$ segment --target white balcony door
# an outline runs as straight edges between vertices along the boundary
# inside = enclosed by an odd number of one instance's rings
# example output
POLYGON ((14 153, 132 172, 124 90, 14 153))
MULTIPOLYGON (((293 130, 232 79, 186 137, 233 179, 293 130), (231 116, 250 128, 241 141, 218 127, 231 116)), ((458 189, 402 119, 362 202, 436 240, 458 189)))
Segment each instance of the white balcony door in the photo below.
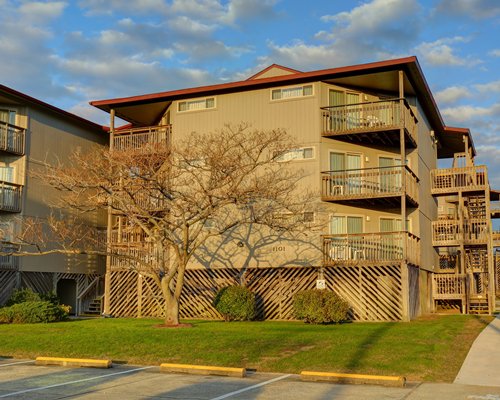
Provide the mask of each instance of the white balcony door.
POLYGON ((338 186, 342 186, 342 193, 347 194, 361 193, 361 181, 359 168, 361 168, 361 154, 355 154, 330 152, 330 171, 336 171, 338 172, 333 174, 332 185, 338 186))
POLYGON ((362 233, 363 227, 362 217, 358 216, 332 216, 330 222, 330 234, 353 234, 362 233))
MULTIPOLYGON (((0 124, 0 143, 4 145, 7 144, 8 147, 12 147, 14 138, 14 128, 9 126, 5 130, 5 126, 2 124, 0 124), (7 137, 3 136, 7 134, 7 137)), ((0 121, 8 124, 15 125, 16 119, 16 112, 11 110, 0 109, 0 121)))
POLYGON ((346 106, 333 109, 332 130, 353 129, 359 126, 361 115, 359 104, 359 94, 357 93, 348 92, 330 89, 329 92, 329 106, 346 106))
POLYGON ((379 164, 381 176, 380 181, 381 190, 384 192, 397 192, 401 190, 402 183, 401 174, 401 168, 396 167, 401 165, 401 159, 396 158, 384 157, 379 157, 379 164))

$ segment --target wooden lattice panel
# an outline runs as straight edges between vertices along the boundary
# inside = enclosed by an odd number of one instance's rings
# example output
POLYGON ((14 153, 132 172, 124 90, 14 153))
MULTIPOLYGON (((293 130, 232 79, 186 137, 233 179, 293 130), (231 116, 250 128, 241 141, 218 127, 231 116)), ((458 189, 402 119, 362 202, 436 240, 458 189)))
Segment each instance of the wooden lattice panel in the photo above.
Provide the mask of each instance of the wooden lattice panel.
POLYGON ((402 285, 401 270, 399 266, 347 266, 325 269, 325 276, 327 280, 332 286, 332 290, 348 301, 351 306, 351 316, 354 320, 377 321, 382 321, 401 320, 403 315, 402 310, 402 285))
MULTIPOLYGON (((248 269, 243 274, 238 269, 199 269, 186 271, 184 291, 181 297, 180 312, 181 318, 221 319, 220 315, 212 306, 215 295, 220 288, 242 282, 256 294, 258 314, 259 318, 270 320, 293 320, 293 295, 299 291, 315 288, 316 280, 320 277, 318 268, 310 267, 282 268, 248 269)), ((350 303, 352 310, 351 315, 354 320, 384 321, 402 320, 402 287, 400 266, 385 267, 347 266, 324 269, 324 277, 328 289, 336 292, 350 303)), ((112 271, 111 278, 111 314, 118 317, 164 317, 164 301, 158 286, 151 277, 141 276, 135 271, 112 271)), ((418 270, 414 268, 409 271, 411 297, 416 296, 415 303, 410 305, 410 313, 416 314, 418 307, 418 270)))
POLYGON ((54 280, 54 273, 36 272, 21 272, 21 286, 25 288, 29 288, 35 292, 40 293, 48 293, 54 290, 53 284, 54 280))
POLYGON ((16 286, 17 280, 17 272, 13 270, 0 270, 0 306, 4 304, 10 297, 13 291, 16 286))
POLYGON ((138 279, 139 275, 136 271, 111 271, 110 292, 110 311, 111 315, 119 317, 138 317, 138 279))
POLYGON ((500 296, 500 254, 495 254, 495 281, 496 295, 499 296, 500 296))

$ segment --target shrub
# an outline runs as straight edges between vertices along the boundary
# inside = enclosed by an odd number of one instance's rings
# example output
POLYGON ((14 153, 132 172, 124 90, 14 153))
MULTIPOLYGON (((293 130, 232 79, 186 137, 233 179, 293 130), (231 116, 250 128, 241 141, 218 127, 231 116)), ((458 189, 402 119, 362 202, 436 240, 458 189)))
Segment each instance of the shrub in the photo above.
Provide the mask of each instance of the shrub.
POLYGON ((214 300, 213 305, 223 316, 226 321, 239 320, 241 321, 254 319, 256 315, 256 304, 255 295, 248 288, 241 286, 229 286, 219 290, 214 300))
POLYGON ((6 306, 13 306, 11 305, 27 302, 33 302, 42 300, 39 294, 35 292, 33 292, 30 288, 26 288, 24 289, 20 289, 14 290, 11 296, 8 301, 7 300, 6 306))
POLYGON ((334 323, 339 323, 348 319, 349 306, 347 302, 339 296, 333 292, 325 290, 307 290, 297 293, 294 297, 294 301, 293 305, 295 317, 307 323, 319 324, 334 323))
POLYGON ((0 322, 7 323, 44 323, 61 321, 67 318, 68 314, 68 310, 67 306, 56 305, 48 301, 42 301, 28 301, 21 303, 14 304, 8 307, 0 308, 0 322))

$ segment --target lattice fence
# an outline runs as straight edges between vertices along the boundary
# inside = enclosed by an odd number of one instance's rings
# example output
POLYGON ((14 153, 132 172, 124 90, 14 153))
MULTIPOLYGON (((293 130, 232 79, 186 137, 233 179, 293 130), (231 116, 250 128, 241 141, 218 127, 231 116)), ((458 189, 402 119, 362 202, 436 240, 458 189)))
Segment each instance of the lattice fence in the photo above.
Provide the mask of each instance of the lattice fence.
POLYGON ((42 293, 46 293, 50 292, 54 290, 54 273, 34 272, 21 272, 21 287, 26 288, 30 288, 35 292, 42 293))
POLYGON ((17 271, 12 270, 0 270, 0 305, 3 305, 10 297, 13 290, 17 284, 17 271))
MULTIPOLYGON (((256 295, 259 318, 271 320, 293 320, 292 307, 294 294, 300 291, 314 288, 320 275, 320 269, 311 267, 291 268, 248 269, 243 275, 239 269, 209 269, 187 270, 183 294, 181 298, 180 313, 181 318, 195 318, 220 319, 221 317, 212 305, 216 293, 220 288, 243 281, 256 295)), ((347 266, 323 269, 323 275, 328 289, 336 292, 348 301, 352 308, 351 317, 356 320, 381 321, 402 319, 402 288, 400 267, 385 267, 347 266)), ((118 317, 163 317, 163 301, 160 290, 152 278, 127 270, 114 270, 111 275, 110 313, 118 317)), ((418 274, 416 284, 411 285, 418 290, 418 274)))

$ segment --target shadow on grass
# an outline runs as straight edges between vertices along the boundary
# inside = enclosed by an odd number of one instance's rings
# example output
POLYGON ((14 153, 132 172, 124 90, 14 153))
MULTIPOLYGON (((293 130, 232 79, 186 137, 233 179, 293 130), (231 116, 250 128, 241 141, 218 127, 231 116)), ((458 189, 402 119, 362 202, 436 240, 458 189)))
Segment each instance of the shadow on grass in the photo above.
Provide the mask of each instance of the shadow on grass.
POLYGON ((372 346, 376 345, 387 333, 394 325, 394 322, 387 322, 385 323, 381 323, 379 327, 375 329, 368 335, 364 338, 357 349, 354 353, 351 359, 346 365, 349 371, 355 371, 361 366, 372 346))

